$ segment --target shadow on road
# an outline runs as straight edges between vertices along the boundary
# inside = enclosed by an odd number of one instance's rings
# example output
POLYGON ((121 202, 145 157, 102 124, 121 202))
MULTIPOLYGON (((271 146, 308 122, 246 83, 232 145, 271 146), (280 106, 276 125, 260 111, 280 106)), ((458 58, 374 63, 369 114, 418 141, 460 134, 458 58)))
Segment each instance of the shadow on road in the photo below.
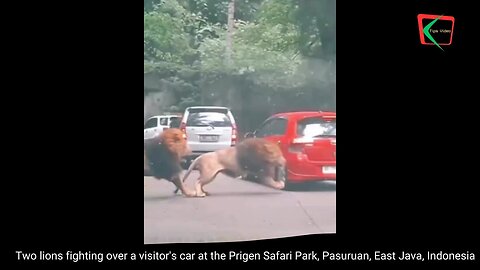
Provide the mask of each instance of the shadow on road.
POLYGON ((336 191, 336 183, 320 181, 318 182, 312 182, 302 183, 290 184, 286 190, 286 191, 303 192, 319 192, 336 191))
MULTIPOLYGON (((243 197, 254 196, 262 196, 275 195, 279 195, 282 193, 278 191, 270 192, 250 192, 246 191, 244 192, 218 192, 210 193, 208 196, 204 197, 193 197, 189 198, 185 197, 187 199, 199 199, 211 197, 232 197, 239 196, 243 197)), ((145 196, 144 201, 154 202, 152 201, 161 201, 171 199, 175 197, 177 197, 176 196, 172 194, 171 196, 164 196, 150 197, 146 197, 145 196)))
POLYGON ((159 196, 151 197, 144 197, 144 201, 147 202, 160 201, 172 199, 178 196, 181 196, 179 195, 174 195, 172 191, 172 195, 159 196))
POLYGON ((244 197, 249 196, 257 196, 276 195, 280 195, 281 193, 281 191, 266 192, 252 192, 246 191, 244 192, 226 192, 210 193, 208 197, 227 197, 240 196, 244 197))

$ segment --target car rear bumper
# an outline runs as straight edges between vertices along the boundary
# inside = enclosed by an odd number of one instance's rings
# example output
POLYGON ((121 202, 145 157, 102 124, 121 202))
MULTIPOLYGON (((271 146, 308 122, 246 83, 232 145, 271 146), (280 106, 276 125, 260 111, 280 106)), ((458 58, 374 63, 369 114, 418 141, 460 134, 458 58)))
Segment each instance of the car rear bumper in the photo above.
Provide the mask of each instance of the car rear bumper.
POLYGON ((215 151, 193 151, 182 159, 187 160, 187 164, 188 163, 192 161, 198 157, 202 155, 208 153, 213 152, 215 151))
POLYGON ((214 151, 223 149, 231 147, 231 142, 225 142, 211 143, 197 142, 187 141, 189 147, 193 153, 197 154, 201 154, 214 151))
POLYGON ((321 162, 301 161, 295 161, 287 160, 287 177, 288 181, 293 182, 317 181, 326 180, 336 180, 336 167, 336 161, 321 162), (333 173, 332 168, 335 170, 333 173))

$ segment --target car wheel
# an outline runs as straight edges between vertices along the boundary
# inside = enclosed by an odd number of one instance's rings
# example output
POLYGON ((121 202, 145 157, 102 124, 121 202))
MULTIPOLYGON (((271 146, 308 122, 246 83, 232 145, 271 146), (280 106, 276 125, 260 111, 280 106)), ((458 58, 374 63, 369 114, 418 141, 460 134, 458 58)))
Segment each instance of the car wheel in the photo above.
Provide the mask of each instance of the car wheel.
POLYGON ((289 190, 293 190, 294 184, 291 183, 288 179, 288 170, 286 166, 283 171, 284 177, 285 186, 284 190, 291 191, 289 190))

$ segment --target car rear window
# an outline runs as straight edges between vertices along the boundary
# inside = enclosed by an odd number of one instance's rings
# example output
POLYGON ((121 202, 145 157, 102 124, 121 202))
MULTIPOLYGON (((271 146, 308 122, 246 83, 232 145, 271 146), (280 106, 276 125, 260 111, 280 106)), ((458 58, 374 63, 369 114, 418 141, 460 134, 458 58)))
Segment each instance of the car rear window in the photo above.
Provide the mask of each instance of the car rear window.
POLYGON ((187 110, 189 111, 187 112, 192 113, 209 112, 215 112, 225 114, 225 115, 228 114, 228 109, 224 108, 191 108, 187 110))
POLYGON ((230 127, 233 125, 232 124, 229 118, 225 113, 213 112, 201 112, 191 113, 191 111, 188 117, 186 125, 189 126, 202 126, 225 127, 230 127))
POLYGON ((306 118, 298 121, 297 126, 297 137, 311 137, 332 136, 336 136, 336 121, 335 119, 327 121, 319 117, 314 117, 310 118, 306 118))

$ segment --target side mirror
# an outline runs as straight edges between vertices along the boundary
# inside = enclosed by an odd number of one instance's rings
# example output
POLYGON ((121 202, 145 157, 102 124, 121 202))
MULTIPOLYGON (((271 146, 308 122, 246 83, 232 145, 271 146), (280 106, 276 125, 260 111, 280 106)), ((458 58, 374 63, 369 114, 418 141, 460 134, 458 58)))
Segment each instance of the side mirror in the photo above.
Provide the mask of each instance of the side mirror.
POLYGON ((245 132, 244 138, 254 138, 255 136, 255 132, 247 132, 246 134, 245 132))

